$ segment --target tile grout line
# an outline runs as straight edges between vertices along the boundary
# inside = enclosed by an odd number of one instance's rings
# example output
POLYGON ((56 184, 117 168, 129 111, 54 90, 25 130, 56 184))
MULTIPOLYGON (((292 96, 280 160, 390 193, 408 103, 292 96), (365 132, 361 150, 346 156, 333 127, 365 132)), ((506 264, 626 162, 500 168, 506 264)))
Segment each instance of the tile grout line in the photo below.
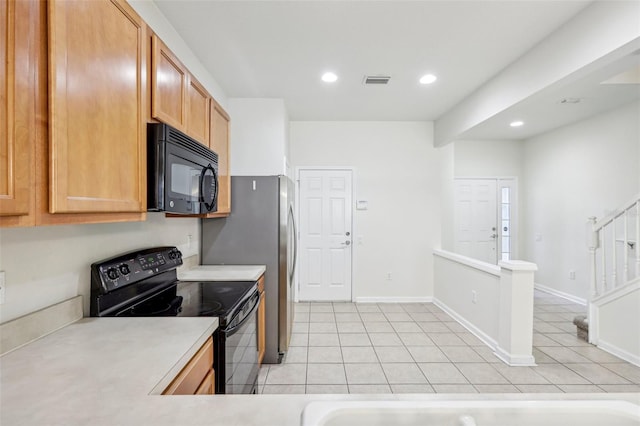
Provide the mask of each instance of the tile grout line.
MULTIPOLYGON (((579 352, 580 347, 599 349, 590 345, 572 344, 570 337, 575 338, 573 334, 567 330, 556 326, 561 321, 546 321, 540 318, 536 318, 534 322, 543 326, 534 329, 534 333, 546 339, 549 339, 549 343, 553 342, 554 346, 534 346, 534 350, 539 352, 552 362, 539 362, 539 366, 550 365, 555 365, 567 370, 585 382, 584 386, 591 386, 604 392, 608 392, 604 386, 629 386, 631 387, 640 385, 640 380, 635 380, 635 377, 627 379, 625 375, 619 372, 619 368, 614 369, 608 367, 614 367, 614 364, 626 365, 623 359, 615 363, 615 359, 604 361, 596 361, 594 358, 599 354, 595 353, 592 355, 579 352), (592 379, 586 377, 569 366, 573 364, 578 364, 582 365, 593 364, 600 366, 616 381, 621 379, 627 383, 600 383, 596 376, 589 375, 592 379), (544 348, 562 348, 562 352, 568 353, 569 361, 573 355, 586 359, 588 361, 574 362, 561 362, 557 359, 558 353, 553 356, 545 351, 544 348), (606 366, 603 364, 613 364, 606 366)), ((548 383, 546 385, 541 383, 520 383, 514 382, 500 372, 492 362, 483 355, 484 351, 479 351, 478 348, 461 336, 461 331, 456 327, 452 328, 446 322, 456 322, 449 318, 445 318, 440 314, 435 321, 427 321, 443 324, 448 331, 442 331, 440 332, 452 334, 461 339, 464 344, 459 346, 469 349, 478 356, 482 360, 478 362, 487 366, 496 372, 499 377, 506 381, 503 385, 511 386, 512 389, 517 392, 523 392, 519 386, 534 386, 539 385, 552 386, 560 392, 567 392, 559 386, 574 386, 573 384, 567 383, 557 383, 563 381, 570 381, 570 379, 564 379, 559 376, 555 379, 543 376, 535 370, 531 370, 538 375, 548 383)), ((420 332, 430 338, 435 332, 428 332, 423 328, 412 314, 423 312, 427 312, 433 314, 442 313, 437 311, 435 312, 425 304, 419 304, 425 308, 425 311, 415 310, 408 311, 400 304, 392 310, 383 311, 379 304, 375 304, 379 314, 382 313, 382 317, 386 319, 384 322, 390 326, 392 331, 389 333, 395 336, 399 341, 399 345, 392 345, 389 347, 397 347, 408 353, 412 362, 406 363, 415 365, 426 380, 426 385, 430 386, 436 394, 435 384, 431 383, 424 372, 419 366, 415 355, 410 350, 407 341, 401 338, 401 334, 398 328, 393 326, 394 313, 406 313, 412 320, 394 322, 409 322, 415 324, 420 328, 420 332)), ((345 376, 346 386, 349 393, 355 384, 350 384, 346 372, 346 362, 345 362, 343 342, 340 336, 351 334, 351 332, 342 333, 338 326, 339 322, 336 313, 357 313, 358 322, 362 327, 377 361, 376 363, 381 368, 389 390, 393 393, 388 373, 384 370, 382 360, 376 348, 387 347, 385 346, 375 346, 371 335, 376 332, 366 327, 367 322, 362 318, 362 314, 376 312, 368 310, 365 312, 359 312, 357 304, 350 304, 354 307, 344 312, 336 312, 334 304, 329 304, 335 326, 335 332, 337 336, 341 359, 343 365, 342 370, 345 376)), ((492 383, 471 383, 469 379, 461 369, 461 364, 466 364, 467 361, 456 362, 452 361, 451 355, 441 349, 447 344, 440 345, 434 341, 432 346, 442 353, 444 358, 442 361, 455 367, 458 372, 468 383, 475 390, 479 392, 478 386, 491 385, 501 385, 492 383)), ((551 303, 545 304, 537 303, 535 307, 538 311, 544 311, 545 307, 559 312, 553 312, 549 311, 550 314, 563 314, 567 315, 579 312, 577 309, 571 309, 566 306, 552 307, 560 305, 559 303, 551 303)), ((308 380, 308 370, 310 355, 309 338, 307 338, 307 347, 305 393, 309 385, 308 380)), ((309 307, 309 319, 307 323, 307 335, 311 334, 311 304, 309 307)), ((545 317, 552 319, 561 318, 561 315, 545 317)), ((265 379, 265 385, 271 371, 269 370, 265 379)), ((610 390, 610 392, 616 392, 619 390, 610 390)), ((575 384, 575 386, 581 386, 581 384, 575 384)), ((535 298, 538 302, 540 298, 535 298)), ((568 320, 562 320, 563 323, 568 320)), ((552 349, 550 353, 554 353, 552 349)))

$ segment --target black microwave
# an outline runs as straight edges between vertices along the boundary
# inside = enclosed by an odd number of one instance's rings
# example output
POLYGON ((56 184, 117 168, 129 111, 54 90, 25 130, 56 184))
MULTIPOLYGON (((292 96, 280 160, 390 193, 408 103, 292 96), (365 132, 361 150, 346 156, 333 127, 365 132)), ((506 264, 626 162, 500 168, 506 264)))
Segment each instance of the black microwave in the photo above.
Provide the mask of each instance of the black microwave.
POLYGON ((218 179, 218 155, 200 143, 174 128, 165 124, 157 123, 149 123, 147 129, 147 183, 148 187, 147 202, 147 211, 161 211, 179 214, 203 214, 217 211, 218 179))

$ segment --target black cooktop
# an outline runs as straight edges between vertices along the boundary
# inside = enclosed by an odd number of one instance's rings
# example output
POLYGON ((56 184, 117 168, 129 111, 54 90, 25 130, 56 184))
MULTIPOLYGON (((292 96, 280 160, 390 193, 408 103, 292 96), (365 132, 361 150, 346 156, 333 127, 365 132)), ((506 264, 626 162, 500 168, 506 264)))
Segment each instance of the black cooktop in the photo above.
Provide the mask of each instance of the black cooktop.
POLYGON ((235 307, 251 295, 255 291, 256 285, 256 281, 240 282, 222 282, 196 281, 192 282, 184 281, 177 282, 176 295, 183 298, 182 303, 182 312, 178 315, 183 316, 211 316, 224 317, 228 316, 235 307))
POLYGON ((210 282, 206 281, 198 282, 176 281, 170 285, 150 295, 124 307, 115 314, 115 316, 182 316, 186 317, 207 316, 214 316, 219 318, 221 324, 226 323, 230 320, 237 308, 257 290, 257 285, 255 281, 243 282, 210 282))
POLYGON ((217 316, 220 324, 225 324, 246 301, 257 293, 257 283, 253 281, 177 281, 176 268, 182 264, 182 255, 176 247, 168 246, 137 250, 97 262, 91 265, 91 316, 217 316))

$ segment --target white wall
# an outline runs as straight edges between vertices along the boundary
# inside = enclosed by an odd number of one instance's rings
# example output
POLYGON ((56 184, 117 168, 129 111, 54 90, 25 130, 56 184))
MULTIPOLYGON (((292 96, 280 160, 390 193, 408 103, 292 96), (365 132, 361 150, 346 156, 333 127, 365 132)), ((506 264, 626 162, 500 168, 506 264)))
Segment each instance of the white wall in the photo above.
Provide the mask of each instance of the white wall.
POLYGON ((454 202, 455 150, 454 144, 449 144, 437 149, 439 150, 441 158, 441 248, 452 252, 454 248, 454 238, 453 234, 454 226, 454 202))
POLYGON ((0 269, 6 272, 6 291, 5 304, 0 306, 0 324, 78 295, 83 295, 85 317, 89 315, 90 275, 91 263, 135 249, 164 245, 176 245, 185 257, 199 254, 199 219, 187 218, 165 218, 163 213, 149 213, 146 222, 115 223, 0 229, 0 269), (187 240, 190 234, 192 238, 190 247, 187 240))
POLYGON ((539 265, 536 282, 568 294, 582 298, 588 298, 588 271, 586 241, 586 221, 589 216, 601 217, 611 210, 618 207, 640 191, 640 183, 637 178, 640 172, 639 152, 640 148, 640 103, 634 103, 613 111, 553 131, 525 141, 524 146, 525 185, 520 195, 525 212, 521 228, 524 245, 524 258, 539 265), (569 280, 569 270, 576 270, 576 280, 569 280))
POLYGON ((460 140, 454 142, 454 154, 455 160, 454 171, 455 177, 521 177, 523 165, 523 151, 521 141, 513 140, 460 140))
POLYGON ((632 53, 638 47, 631 42, 640 38, 640 28, 637 17, 640 12, 640 3, 636 1, 595 1, 574 18, 544 39, 533 48, 486 83, 476 91, 438 118, 435 127, 435 142, 438 147, 447 144, 478 124, 547 88, 576 81, 592 70, 595 63, 599 61, 603 64, 632 53))
POLYGON ((289 148, 289 123, 288 116, 283 99, 243 98, 229 98, 227 110, 231 118, 230 133, 231 142, 230 153, 230 165, 231 175, 275 175, 287 173, 286 165, 289 148))
POLYGON ((439 251, 434 251, 435 283, 434 296, 438 304, 443 306, 447 311, 455 315, 458 320, 462 321, 490 346, 495 350, 499 337, 500 315, 500 267, 450 253, 439 251), (476 302, 472 301, 472 292, 476 292, 476 302))
POLYGON ((598 315, 599 320, 598 323, 599 328, 598 333, 598 346, 608 351, 621 358, 640 366, 640 286, 636 284, 635 288, 631 292, 600 307, 598 315))
MULTIPOLYGON (((522 141, 516 140, 461 140, 453 142, 454 158, 454 178, 473 177, 515 177, 517 184, 517 216, 515 224, 519 229, 523 217, 522 198, 519 193, 523 190, 524 186, 523 172, 524 168, 524 150, 522 141)), ((516 228, 516 247, 514 253, 518 258, 523 259, 522 254, 523 243, 516 228)), ((453 251, 454 244, 448 250, 453 251)), ((450 202, 455 203, 452 198, 450 202)), ((453 187, 451 193, 453 197, 453 187)), ((451 229, 455 226, 451 224, 451 229)))
POLYGON ((433 128, 431 122, 291 122, 291 162, 293 167, 308 166, 339 166, 354 167, 354 200, 368 200, 368 210, 354 210, 353 282, 355 298, 422 298, 433 296, 433 266, 431 249, 440 245, 441 164, 443 160, 442 151, 433 148, 433 128), (387 272, 392 272, 392 281, 386 281, 387 272), (358 245, 358 236, 362 236, 362 245, 358 245))

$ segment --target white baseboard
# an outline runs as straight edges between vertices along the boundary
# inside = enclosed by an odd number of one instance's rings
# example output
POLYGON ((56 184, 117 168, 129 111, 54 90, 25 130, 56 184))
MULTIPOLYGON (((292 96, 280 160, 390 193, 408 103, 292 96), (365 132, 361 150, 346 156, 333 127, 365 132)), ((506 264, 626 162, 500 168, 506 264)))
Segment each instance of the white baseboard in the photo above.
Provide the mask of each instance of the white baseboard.
POLYGON ((586 306, 587 304, 587 300, 558 290, 552 288, 538 283, 534 283, 534 288, 536 289, 570 301, 581 305, 586 306))
POLYGON ((484 343, 490 348, 495 351, 498 346, 497 341, 485 333, 467 320, 455 311, 450 308, 440 300, 434 299, 433 303, 458 322, 470 332, 474 335, 484 343))
POLYGON ((508 352, 502 348, 498 347, 494 353, 497 357, 510 366, 537 366, 535 359, 533 355, 515 355, 508 352))
POLYGON ((640 356, 629 352, 607 342, 599 339, 597 347, 615 356, 631 363, 639 367, 640 367, 640 356))
POLYGON ((431 297, 356 297, 354 302, 359 303, 432 303, 434 299, 431 297))
POLYGON ((512 354, 499 347, 497 341, 478 328, 438 299, 434 299, 434 304, 440 308, 473 334, 490 348, 498 358, 508 365, 513 366, 536 366, 534 355, 518 355, 512 354))

